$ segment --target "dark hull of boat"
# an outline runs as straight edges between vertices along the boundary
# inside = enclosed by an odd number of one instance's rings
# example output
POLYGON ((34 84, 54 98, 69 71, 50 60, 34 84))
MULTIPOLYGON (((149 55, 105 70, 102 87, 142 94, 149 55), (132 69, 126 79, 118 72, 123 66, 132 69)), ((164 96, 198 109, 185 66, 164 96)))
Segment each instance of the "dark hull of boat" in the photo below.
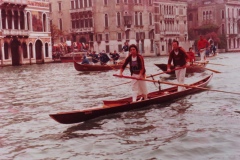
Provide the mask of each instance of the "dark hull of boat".
POLYGON ((74 66, 77 71, 105 71, 119 69, 121 68, 122 64, 118 64, 114 65, 113 64, 111 65, 98 65, 84 64, 80 64, 74 61, 74 66))
MULTIPOLYGON (((195 65, 195 64, 190 66, 186 68, 186 73, 193 73, 195 72, 200 73, 205 71, 205 68, 203 67, 206 67, 207 63, 205 63, 201 65, 195 65)), ((167 70, 167 64, 154 64, 161 69, 161 70, 167 73, 168 74, 175 74, 175 71, 172 71, 168 73, 169 72, 166 72, 167 70)), ((171 66, 171 70, 175 69, 174 68, 174 66, 171 66)))
POLYGON ((197 82, 190 85, 190 86, 194 86, 197 88, 186 88, 186 90, 178 92, 177 87, 173 87, 159 91, 152 92, 148 94, 148 100, 144 100, 135 102, 131 102, 132 98, 130 97, 122 99, 116 100, 103 101, 104 105, 102 107, 98 107, 81 110, 74 111, 68 112, 64 112, 48 115, 56 121, 63 124, 69 124, 82 122, 93 119, 98 117, 107 115, 120 112, 124 112, 145 107, 152 104, 160 104, 164 102, 171 101, 178 98, 197 92, 203 90, 196 87, 206 87, 207 85, 210 81, 213 75, 212 73, 211 75, 197 82))

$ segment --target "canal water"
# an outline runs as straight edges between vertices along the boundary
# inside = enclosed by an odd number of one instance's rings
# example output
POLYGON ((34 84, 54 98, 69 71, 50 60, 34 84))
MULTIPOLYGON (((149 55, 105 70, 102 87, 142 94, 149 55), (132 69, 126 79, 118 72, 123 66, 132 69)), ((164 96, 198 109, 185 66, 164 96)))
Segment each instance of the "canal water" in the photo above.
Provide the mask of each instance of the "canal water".
MULTIPOLYGON (((144 109, 121 113, 98 118, 85 123, 73 124, 60 124, 50 118, 48 114, 66 111, 72 111, 92 107, 101 106, 103 100, 122 98, 131 95, 130 84, 118 85, 130 81, 125 79, 114 77, 120 71, 94 72, 84 73, 76 71, 72 63, 50 63, 52 64, 18 66, 0 67, 0 160, 7 160, 96 160, 159 160, 198 160, 207 159, 236 160, 240 159, 240 95, 213 91, 205 91, 190 95, 165 103, 146 106, 144 109)), ((212 64, 208 64, 207 68, 222 72, 214 74, 213 78, 209 84, 210 90, 217 90, 240 93, 240 66, 239 53, 223 53, 209 60, 212 64)), ((153 63, 167 63, 167 57, 145 57, 147 75, 154 74, 161 72, 153 63)), ((187 84, 197 81, 209 75, 212 71, 206 71, 202 73, 194 73, 186 77, 187 84)), ((176 78, 165 74, 154 78, 176 83, 176 78)), ((149 92, 158 89, 153 83, 147 83, 149 92)), ((124 75, 129 75, 129 70, 125 69, 124 75)), ((162 84, 162 88, 171 87, 162 84)))

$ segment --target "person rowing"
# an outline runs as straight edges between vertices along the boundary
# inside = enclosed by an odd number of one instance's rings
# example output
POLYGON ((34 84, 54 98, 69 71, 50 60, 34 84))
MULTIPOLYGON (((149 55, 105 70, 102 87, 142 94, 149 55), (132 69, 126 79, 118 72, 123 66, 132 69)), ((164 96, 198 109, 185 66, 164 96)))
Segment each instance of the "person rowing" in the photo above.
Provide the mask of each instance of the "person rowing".
MULTIPOLYGON (((131 44, 129 47, 129 51, 130 53, 126 59, 120 70, 120 76, 123 76, 123 72, 127 65, 129 64, 130 66, 130 72, 132 77, 138 78, 145 79, 145 75, 146 71, 145 67, 144 62, 143 56, 140 55, 137 47, 135 44, 131 44)), ((147 88, 146 81, 143 81, 134 79, 131 81, 132 95, 132 100, 134 103, 137 99, 137 96, 142 94, 144 99, 148 99, 147 96, 148 92, 147 88)))
MULTIPOLYGON (((175 68, 175 72, 177 80, 179 84, 184 84, 186 72, 186 67, 190 65, 190 63, 188 61, 188 56, 186 52, 185 52, 183 48, 179 47, 179 42, 177 40, 173 40, 172 44, 173 50, 170 52, 168 60, 167 68, 167 72, 171 72, 170 66, 171 68, 171 65, 172 61, 175 68)), ((182 91, 185 90, 185 87, 179 86, 178 87, 178 91, 182 91)))
POLYGON ((119 59, 120 55, 115 51, 117 50, 114 50, 114 53, 110 53, 110 56, 113 61, 113 64, 117 64, 117 62, 115 62, 119 59))
POLYGON ((97 53, 96 55, 96 51, 94 51, 90 54, 89 55, 91 58, 92 56, 92 61, 94 64, 99 62, 99 58, 97 53))
POLYGON ((200 61, 203 62, 205 61, 206 55, 206 50, 209 46, 210 45, 208 41, 206 39, 205 40, 201 34, 200 37, 200 38, 197 44, 197 47, 200 53, 200 61))
POLYGON ((107 54, 106 54, 104 50, 99 54, 99 58, 101 65, 106 65, 106 64, 110 59, 107 54))

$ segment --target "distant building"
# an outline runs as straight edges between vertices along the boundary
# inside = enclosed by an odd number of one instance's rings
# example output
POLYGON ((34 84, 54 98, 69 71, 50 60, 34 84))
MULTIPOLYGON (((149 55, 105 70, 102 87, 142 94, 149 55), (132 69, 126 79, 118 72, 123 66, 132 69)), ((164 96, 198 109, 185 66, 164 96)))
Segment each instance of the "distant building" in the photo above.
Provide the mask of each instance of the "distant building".
POLYGON ((56 43, 63 42, 70 39, 74 42, 80 43, 84 45, 88 45, 91 51, 101 52, 103 49, 107 52, 112 52, 116 50, 121 53, 123 45, 126 40, 130 44, 134 43, 139 47, 141 54, 146 55, 167 54, 170 49, 170 44, 173 39, 177 39, 185 44, 187 41, 187 16, 186 14, 187 2, 179 2, 180 6, 174 4, 177 2, 170 2, 155 0, 76 0, 72 0, 67 3, 62 0, 50 0, 51 14, 51 23, 56 25, 67 34, 59 38, 56 43), (170 12, 165 11, 167 15, 163 17, 164 11, 160 15, 160 19, 156 22, 154 16, 156 14, 154 10, 156 5, 164 7, 172 6, 174 10, 177 9, 177 12, 170 12), (157 24, 160 27, 157 34, 155 33, 157 24), (180 13, 180 16, 175 16, 176 13, 180 13), (185 22, 185 28, 181 27, 185 22))
POLYGON ((225 35, 227 40, 227 46, 226 51, 240 51, 240 1, 238 0, 200 0, 198 1, 193 1, 189 2, 188 11, 188 26, 189 30, 193 30, 198 34, 202 33, 201 32, 201 28, 208 25, 212 25, 213 29, 220 35, 225 35))
POLYGON ((48 16, 49 12, 49 2, 46 0, 21 0, 17 1, 9 0, 0 0, 0 31, 1 65, 18 65, 36 63, 41 63, 48 62, 52 61, 51 46, 51 39, 48 16))
POLYGON ((188 41, 188 37, 187 16, 187 2, 181 1, 175 1, 155 0, 154 3, 154 8, 155 36, 155 46, 158 54, 168 54, 172 49, 172 42, 174 39, 179 41, 180 46, 184 48, 187 51, 189 47, 193 45, 193 41, 188 41))

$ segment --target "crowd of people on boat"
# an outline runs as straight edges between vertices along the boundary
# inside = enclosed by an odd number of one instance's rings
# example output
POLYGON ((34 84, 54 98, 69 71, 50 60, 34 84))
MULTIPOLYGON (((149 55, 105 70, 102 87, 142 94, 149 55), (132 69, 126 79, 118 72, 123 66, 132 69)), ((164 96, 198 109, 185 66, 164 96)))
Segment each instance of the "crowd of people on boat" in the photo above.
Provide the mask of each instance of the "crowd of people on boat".
POLYGON ((118 59, 119 61, 120 55, 115 49, 114 52, 110 52, 108 55, 105 51, 106 50, 101 50, 103 51, 98 54, 94 51, 91 53, 87 52, 87 54, 83 56, 83 60, 81 64, 90 64, 89 60, 87 59, 91 59, 91 62, 94 64, 100 63, 101 65, 105 65, 110 61, 112 61, 112 64, 117 64, 118 59), (89 58, 86 57, 91 57, 89 58))
MULTIPOLYGON (((91 62, 94 64, 100 63, 101 65, 105 65, 109 63, 110 60, 112 63, 113 64, 121 63, 123 62, 119 61, 121 56, 120 57, 120 53, 118 53, 115 49, 113 52, 107 53, 103 50, 98 54, 97 55, 96 51, 90 52, 86 52, 86 55, 83 56, 83 60, 81 64, 90 64, 89 59, 91 59, 91 62), (91 58, 88 58, 89 57, 91 58)), ((122 54, 125 54, 121 57, 126 58, 127 58, 129 54, 129 46, 128 42, 125 42, 122 48, 122 54)))

